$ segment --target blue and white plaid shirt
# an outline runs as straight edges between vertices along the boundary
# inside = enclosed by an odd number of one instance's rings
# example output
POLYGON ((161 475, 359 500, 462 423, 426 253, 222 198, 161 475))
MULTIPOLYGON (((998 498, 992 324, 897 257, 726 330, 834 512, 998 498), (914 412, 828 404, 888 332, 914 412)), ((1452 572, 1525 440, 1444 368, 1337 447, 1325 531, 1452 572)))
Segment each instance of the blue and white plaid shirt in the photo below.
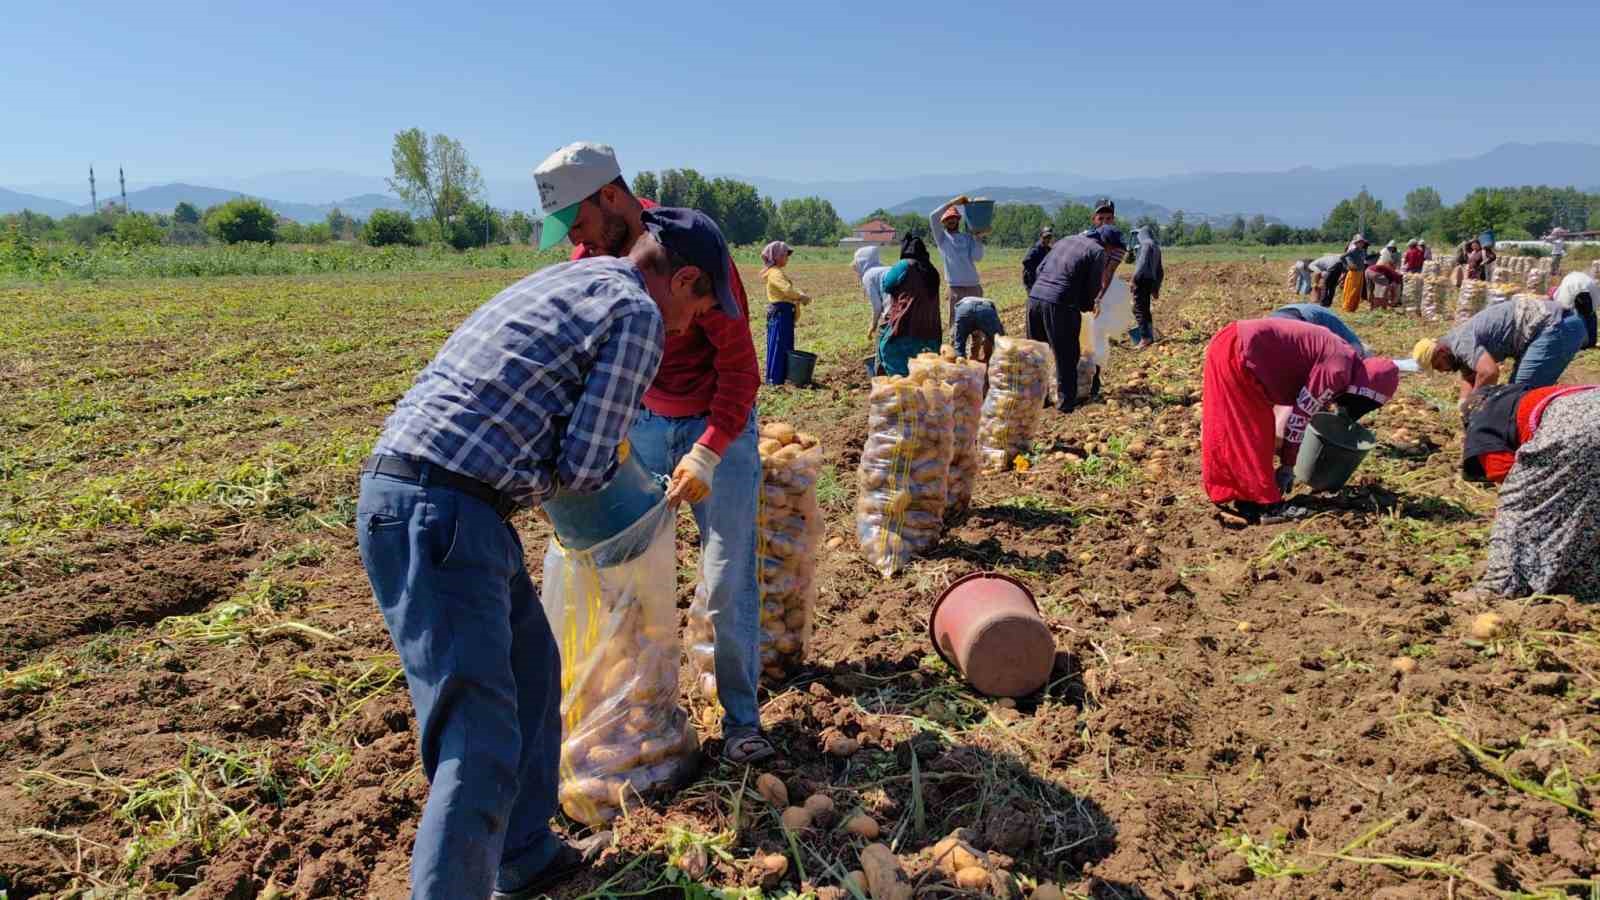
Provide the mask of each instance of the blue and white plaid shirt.
POLYGON ((484 304, 455 331, 397 405, 373 451, 428 462, 488 484, 522 504, 540 503, 562 488, 578 492, 599 491, 615 473, 617 451, 663 358, 664 326, 658 308, 647 293, 641 272, 627 259, 598 257, 546 268, 515 283, 484 304))

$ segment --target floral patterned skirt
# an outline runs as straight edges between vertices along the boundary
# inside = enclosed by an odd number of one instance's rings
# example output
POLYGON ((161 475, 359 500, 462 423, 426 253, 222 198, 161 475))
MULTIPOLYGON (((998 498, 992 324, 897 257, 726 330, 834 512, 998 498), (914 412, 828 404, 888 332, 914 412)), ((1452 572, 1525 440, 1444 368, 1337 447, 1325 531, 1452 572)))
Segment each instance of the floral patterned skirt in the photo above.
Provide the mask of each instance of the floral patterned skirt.
POLYGON ((1600 601, 1600 391, 1588 391, 1552 400, 1533 438, 1522 446, 1500 492, 1498 509, 1491 533, 1487 567, 1479 586, 1503 597, 1521 597, 1536 594, 1570 594, 1582 601, 1600 601))

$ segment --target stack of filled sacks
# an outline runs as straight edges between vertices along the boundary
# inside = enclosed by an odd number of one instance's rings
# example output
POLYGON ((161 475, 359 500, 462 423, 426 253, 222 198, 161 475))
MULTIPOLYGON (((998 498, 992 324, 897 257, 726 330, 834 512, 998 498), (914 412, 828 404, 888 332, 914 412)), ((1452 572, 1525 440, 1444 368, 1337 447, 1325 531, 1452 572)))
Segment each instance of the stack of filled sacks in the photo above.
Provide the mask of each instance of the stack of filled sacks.
POLYGON ((954 449, 952 411, 955 389, 942 382, 921 383, 909 377, 875 377, 869 393, 868 435, 858 467, 857 537, 869 562, 887 579, 907 565, 912 555, 930 550, 941 537, 947 500, 949 471, 954 449))
POLYGON ((909 378, 919 384, 944 383, 953 388, 951 416, 953 449, 948 481, 946 518, 964 513, 969 506, 979 471, 978 432, 984 398, 986 368, 983 364, 955 358, 953 352, 946 348, 943 354, 924 353, 909 361, 909 378))
POLYGON ((1449 296, 1451 284, 1448 278, 1440 277, 1429 277, 1425 275, 1421 303, 1421 315, 1424 320, 1431 321, 1438 321, 1441 316, 1441 311, 1444 307, 1444 298, 1449 296))
MULTIPOLYGON (((763 482, 758 506, 757 539, 758 578, 761 600, 760 654, 763 679, 775 682, 792 676, 802 662, 811 632, 817 590, 814 573, 825 526, 816 498, 816 484, 824 456, 819 440, 784 423, 770 423, 762 427, 758 446, 763 467, 763 482)), ((715 635, 704 578, 700 579, 688 613, 688 655, 700 694, 708 700, 716 700, 715 635)))
POLYGON ((1009 468, 1017 455, 1027 453, 1031 448, 1032 436, 1054 382, 1054 356, 1048 344, 1017 338, 1001 337, 996 339, 995 351, 989 365, 989 389, 984 401, 979 428, 980 457, 985 471, 996 472, 1009 468))
POLYGON ((1550 287, 1550 274, 1548 270, 1535 269, 1528 272, 1524 281, 1524 287, 1528 292, 1546 295, 1550 287))
POLYGON ((1458 293, 1457 305, 1455 317, 1456 322, 1465 321, 1486 307, 1488 298, 1488 286, 1486 282, 1468 279, 1463 281, 1458 293))
POLYGON ((1415 273, 1408 273, 1403 276, 1402 297, 1402 309, 1408 312, 1421 312, 1425 279, 1423 275, 1415 273))

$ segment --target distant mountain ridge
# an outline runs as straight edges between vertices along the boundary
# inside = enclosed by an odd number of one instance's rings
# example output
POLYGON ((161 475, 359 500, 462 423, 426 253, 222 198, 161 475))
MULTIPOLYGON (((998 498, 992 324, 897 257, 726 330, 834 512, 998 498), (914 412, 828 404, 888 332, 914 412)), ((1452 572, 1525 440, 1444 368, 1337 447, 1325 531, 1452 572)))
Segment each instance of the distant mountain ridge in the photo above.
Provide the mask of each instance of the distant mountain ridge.
MULTIPOLYGON (((128 206, 135 211, 154 213, 170 213, 179 202, 187 202, 202 210, 238 197, 255 195, 233 190, 181 183, 170 183, 128 192, 128 206)), ((289 202, 258 196, 265 204, 284 217, 303 223, 322 222, 335 207, 353 218, 366 219, 377 209, 406 210, 406 204, 398 198, 380 193, 366 193, 327 203, 289 202)), ((0 214, 28 209, 52 216, 89 213, 93 209, 87 204, 75 206, 53 199, 24 194, 0 188, 0 214)), ((102 195, 101 202, 120 201, 119 194, 102 195)))
MULTIPOLYGON (((1036 204, 1053 214, 1062 207, 1071 203, 1092 207, 1103 195, 1073 195, 1041 187, 982 187, 966 192, 973 197, 982 197, 1006 204, 1036 204)), ((1169 208, 1130 197, 1113 197, 1119 218, 1130 223, 1147 216, 1163 224, 1171 220, 1172 212, 1169 208)), ((912 213, 927 214, 950 198, 948 196, 926 195, 887 208, 888 212, 895 214, 912 213)), ((1214 226, 1225 226, 1232 223, 1237 216, 1249 218, 1255 213, 1237 213, 1233 212, 1212 214, 1197 211, 1185 210, 1185 221, 1191 225, 1208 222, 1214 226)), ((1269 223, 1280 221, 1272 216, 1266 216, 1269 223)))

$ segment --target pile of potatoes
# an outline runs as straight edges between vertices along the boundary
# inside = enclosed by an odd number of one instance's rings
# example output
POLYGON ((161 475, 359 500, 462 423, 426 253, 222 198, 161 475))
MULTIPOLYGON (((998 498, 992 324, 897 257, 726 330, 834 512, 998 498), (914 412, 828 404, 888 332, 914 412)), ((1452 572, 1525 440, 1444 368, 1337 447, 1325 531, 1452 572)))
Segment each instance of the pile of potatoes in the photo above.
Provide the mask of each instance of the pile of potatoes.
POLYGON ((647 577, 607 584, 604 571, 597 601, 604 609, 589 620, 601 624, 598 638, 589 645, 588 652, 569 660, 563 652, 565 692, 561 703, 565 737, 561 749, 559 800, 564 811, 574 819, 592 826, 617 817, 631 798, 675 784, 690 775, 699 747, 685 711, 678 704, 678 642, 671 586, 657 595, 665 602, 647 603, 643 598, 647 577))
POLYGON ((1524 284, 1527 291, 1543 295, 1547 293, 1549 289, 1551 277, 1548 271, 1533 270, 1527 273, 1524 284))
POLYGON ((906 565, 913 554, 924 552, 935 545, 942 533, 953 447, 952 413, 954 389, 941 381, 921 384, 909 377, 874 377, 869 394, 868 435, 858 467, 857 533, 859 544, 870 563, 888 579, 906 565))
MULTIPOLYGON (((758 447, 763 467, 763 480, 758 506, 757 557, 761 607, 760 653, 763 677, 777 682, 790 676, 801 665, 811 632, 817 589, 814 579, 816 556, 826 527, 814 491, 824 456, 817 437, 782 423, 769 423, 761 429, 758 447)), ((708 596, 703 579, 697 587, 688 614, 689 658, 697 676, 697 688, 706 700, 715 700, 714 635, 708 596)))
POLYGON ((1054 355, 1046 343, 1017 338, 1001 337, 996 339, 995 351, 989 365, 990 387, 982 408, 979 429, 980 455, 984 470, 993 472, 1006 470, 1017 455, 1028 451, 1051 386, 1054 382, 1054 355))
POLYGON ((1408 273, 1403 276, 1402 293, 1402 309, 1407 312, 1416 312, 1421 309, 1424 289, 1424 276, 1414 273, 1408 273))
POLYGON ((952 455, 948 482, 946 516, 958 515, 968 509, 979 472, 978 430, 983 404, 987 369, 983 364, 955 357, 952 348, 944 347, 940 354, 924 353, 909 361, 909 378, 922 384, 943 382, 953 388, 951 413, 952 429, 952 455))
POLYGON ((1438 321, 1441 317, 1441 311, 1445 308, 1443 299, 1449 295, 1451 285, 1448 279, 1443 277, 1425 277, 1422 298, 1421 314, 1423 319, 1429 321, 1438 321))

